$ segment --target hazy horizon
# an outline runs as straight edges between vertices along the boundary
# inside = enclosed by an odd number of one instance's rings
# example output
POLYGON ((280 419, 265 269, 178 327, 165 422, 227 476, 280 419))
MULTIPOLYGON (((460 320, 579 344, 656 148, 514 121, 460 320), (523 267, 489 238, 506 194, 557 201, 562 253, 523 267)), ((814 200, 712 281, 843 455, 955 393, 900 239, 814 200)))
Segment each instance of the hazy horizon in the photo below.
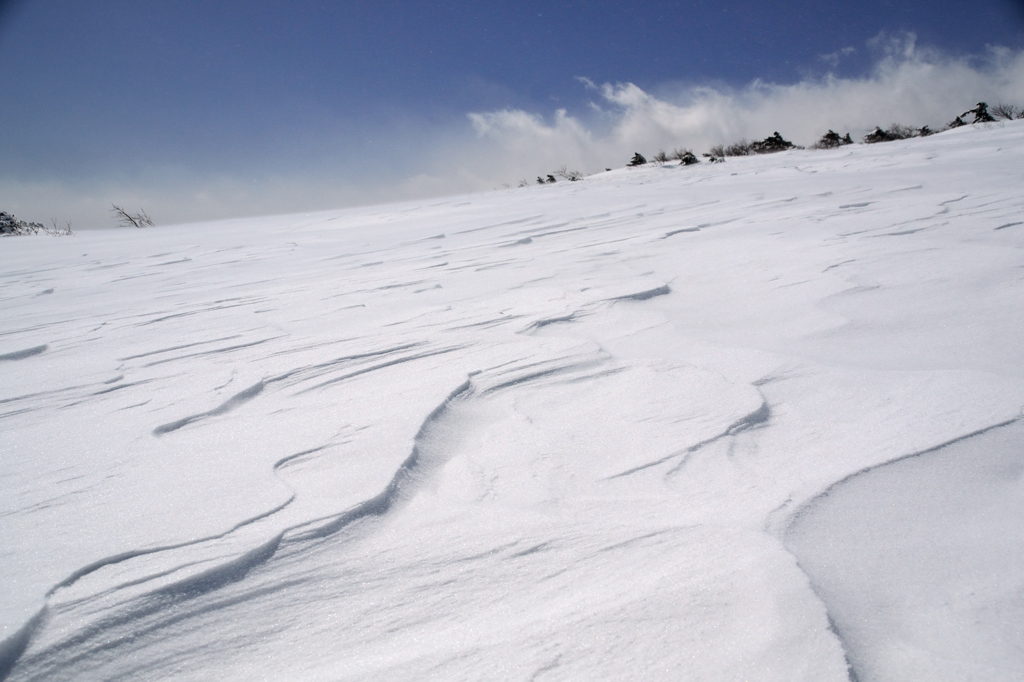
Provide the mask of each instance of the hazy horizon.
POLYGON ((319 210, 512 186, 565 165, 586 174, 623 165, 632 153, 687 147, 699 153, 714 144, 779 133, 807 146, 829 128, 859 136, 877 124, 943 125, 979 100, 1024 105, 1024 12, 1016 1, 990 0, 970 7, 858 2, 835 9, 806 7, 795 1, 754 8, 738 2, 715 5, 669 2, 603 9, 584 2, 473 6, 470 2, 410 7, 401 3, 203 3, 101 2, 85 7, 57 0, 0 3, 0 86, 14 105, 0 110, 1 207, 26 220, 72 222, 76 229, 113 225, 110 204, 146 209, 159 224, 319 210))

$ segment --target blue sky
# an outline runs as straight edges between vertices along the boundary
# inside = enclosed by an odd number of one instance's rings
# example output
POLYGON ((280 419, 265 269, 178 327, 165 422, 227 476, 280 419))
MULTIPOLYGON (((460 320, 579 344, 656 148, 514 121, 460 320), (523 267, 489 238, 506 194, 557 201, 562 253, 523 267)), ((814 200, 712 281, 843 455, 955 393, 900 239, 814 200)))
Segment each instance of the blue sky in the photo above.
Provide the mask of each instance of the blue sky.
MULTIPOLYGON (((819 3, 804 1, 565 2, 222 1, 0 0, 0 167, 0 207, 30 219, 77 220, 79 225, 102 224, 109 203, 143 203, 160 222, 328 208, 348 204, 491 187, 549 170, 558 153, 587 173, 616 162, 635 145, 703 144, 729 134, 760 135, 754 113, 771 120, 772 103, 799 85, 821 88, 829 78, 854 86, 872 81, 892 91, 884 71, 923 65, 944 71, 954 94, 966 68, 990 80, 963 96, 1016 96, 1017 65, 1024 42, 1024 3, 1010 0, 819 3), (680 122, 716 96, 749 113, 740 122, 697 129, 680 122), (637 133, 641 112, 662 116, 637 133)), ((879 101, 879 116, 903 114, 895 102, 879 101)), ((949 101, 947 119, 974 102, 949 101)), ((843 104, 834 125, 868 125, 868 121, 842 120, 843 104)), ((947 116, 909 107, 906 116, 947 116)), ((922 97, 908 93, 906 101, 916 106, 922 97)), ((790 137, 812 134, 795 126, 790 137)))

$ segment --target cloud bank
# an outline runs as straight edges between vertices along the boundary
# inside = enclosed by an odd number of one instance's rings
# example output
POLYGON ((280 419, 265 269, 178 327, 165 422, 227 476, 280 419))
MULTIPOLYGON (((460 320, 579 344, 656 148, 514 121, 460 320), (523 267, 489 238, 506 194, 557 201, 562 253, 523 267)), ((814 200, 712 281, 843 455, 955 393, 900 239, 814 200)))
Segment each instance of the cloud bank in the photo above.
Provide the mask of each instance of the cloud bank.
MULTIPOLYGON (((233 173, 204 174, 201 168, 158 168, 139 178, 55 178, 51 181, 23 182, 15 176, 0 176, 0 207, 29 220, 70 220, 76 228, 111 226, 110 203, 146 209, 160 224, 306 211, 492 189, 549 173, 563 165, 586 174, 624 165, 635 150, 647 155, 687 147, 699 154, 715 144, 763 138, 777 131, 797 144, 810 145, 829 128, 858 138, 875 126, 895 123, 939 129, 978 101, 1024 105, 1024 51, 993 47, 981 56, 953 56, 916 45, 913 35, 880 36, 866 47, 876 55, 873 69, 862 77, 841 77, 828 73, 787 85, 755 81, 739 89, 725 86, 663 86, 651 93, 631 83, 595 84, 581 77, 580 88, 591 100, 577 112, 560 109, 551 114, 515 109, 469 113, 465 119, 444 125, 425 123, 415 136, 408 129, 377 146, 390 161, 369 167, 356 155, 340 155, 337 164, 303 170, 301 164, 282 164, 292 171, 258 174, 248 167, 233 173)), ((854 49, 848 47, 821 58, 832 69, 854 49)))
MULTIPOLYGON (((481 146, 490 148, 486 158, 499 159, 498 166, 509 175, 549 172, 563 163, 586 172, 624 164, 635 150, 648 155, 660 150, 687 147, 699 153, 716 144, 768 137, 776 130, 798 144, 810 145, 829 129, 852 133, 855 139, 877 126, 895 123, 939 129, 978 101, 1024 104, 1024 52, 992 47, 984 57, 948 57, 935 50, 918 48, 912 35, 895 38, 879 37, 871 47, 882 53, 870 74, 860 78, 841 78, 830 74, 785 85, 756 81, 741 89, 700 86, 680 89, 656 96, 630 83, 596 85, 585 79, 580 80, 596 94, 589 117, 575 117, 560 109, 549 121, 537 114, 516 109, 468 114, 481 146)), ((827 58, 833 62, 843 51, 827 58)), ((479 173, 489 174, 482 164, 479 173)))

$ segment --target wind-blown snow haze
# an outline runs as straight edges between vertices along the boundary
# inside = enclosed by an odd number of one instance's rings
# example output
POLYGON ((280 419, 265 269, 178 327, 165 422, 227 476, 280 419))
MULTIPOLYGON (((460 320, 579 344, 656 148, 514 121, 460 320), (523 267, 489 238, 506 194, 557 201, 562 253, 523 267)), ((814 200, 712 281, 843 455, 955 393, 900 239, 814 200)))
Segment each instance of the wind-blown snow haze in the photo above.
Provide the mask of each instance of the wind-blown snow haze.
POLYGON ((584 78, 580 81, 594 93, 593 109, 598 114, 579 118, 559 109, 550 119, 521 109, 476 113, 468 115, 482 143, 494 144, 494 152, 485 154, 475 150, 445 163, 452 168, 470 167, 491 182, 499 182, 498 169, 508 177, 532 176, 566 164, 587 171, 622 166, 636 149, 649 156, 655 152, 687 147, 699 153, 717 144, 729 144, 744 139, 763 139, 777 130, 800 145, 811 145, 828 129, 851 133, 858 139, 870 130, 896 123, 940 129, 959 113, 980 101, 1016 103, 1024 100, 1024 52, 993 48, 984 58, 951 58, 936 50, 918 48, 914 35, 880 36, 872 48, 881 55, 870 75, 858 79, 827 74, 786 85, 755 81, 741 89, 708 86, 663 88, 664 93, 649 93, 630 83, 597 85, 584 78))

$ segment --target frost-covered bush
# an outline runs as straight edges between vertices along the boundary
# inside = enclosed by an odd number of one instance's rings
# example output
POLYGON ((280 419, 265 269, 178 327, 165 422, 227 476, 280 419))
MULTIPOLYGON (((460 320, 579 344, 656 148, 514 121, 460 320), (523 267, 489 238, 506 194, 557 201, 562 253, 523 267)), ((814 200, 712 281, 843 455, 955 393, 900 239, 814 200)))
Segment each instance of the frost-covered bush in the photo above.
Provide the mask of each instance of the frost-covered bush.
MULTIPOLYGON (((970 123, 984 123, 995 122, 996 118, 989 112, 987 103, 983 102, 979 102, 975 107, 961 114, 948 124, 946 128, 953 129, 967 125, 969 124, 963 118, 968 116, 973 115, 975 119, 970 123)), ((1020 113, 1017 109, 1011 105, 997 105, 998 110, 997 114, 1002 116, 1002 112, 1007 111, 1014 113, 1020 113)))
POLYGON ((21 221, 13 214, 5 212, 0 212, 0 236, 13 236, 33 234, 38 234, 41 230, 45 231, 44 227, 41 223, 21 221))
POLYGON ((633 156, 627 165, 627 166, 631 167, 635 167, 644 165, 647 163, 647 159, 643 155, 636 151, 633 156))
POLYGON ((811 148, 814 149, 831 149, 846 145, 853 143, 849 133, 842 136, 830 129, 827 133, 822 136, 811 148))
MULTIPOLYGON (((678 160, 684 165, 690 165, 685 162, 685 158, 691 157, 696 158, 692 151, 690 149, 682 148, 677 148, 672 153, 669 158, 673 160, 678 160)), ((699 160, 695 161, 699 163, 699 160)))
POLYGON ((792 142, 786 140, 776 131, 770 136, 761 141, 754 142, 750 144, 751 153, 759 154, 774 153, 797 148, 792 142))
POLYGON ((774 134, 760 141, 749 141, 744 139, 729 145, 714 145, 705 156, 712 158, 720 158, 728 156, 744 156, 779 152, 789 149, 800 148, 785 139, 776 131, 774 134))
POLYGON ((51 221, 53 227, 47 227, 40 223, 20 220, 13 214, 5 212, 0 212, 0 236, 13 236, 37 234, 41 232, 53 236, 66 236, 74 234, 71 228, 71 223, 67 222, 64 227, 58 226, 56 219, 51 221))
POLYGON ((893 123, 886 131, 889 136, 893 139, 908 139, 918 136, 918 129, 912 128, 912 127, 893 123))
POLYGON ((700 163, 700 161, 692 151, 688 149, 678 149, 673 152, 672 158, 680 161, 680 166, 686 166, 700 163))
POLYGON ((947 124, 947 128, 952 129, 958 128, 963 126, 968 125, 964 120, 962 120, 961 116, 957 116, 954 120, 947 124))
POLYGON ((890 137, 887 132, 880 127, 876 127, 875 130, 864 136, 863 141, 867 144, 871 144, 899 139, 895 137, 890 137))
POLYGON ((961 114, 961 117, 969 115, 974 115, 974 119, 971 123, 981 123, 994 122, 995 118, 989 113, 987 105, 985 102, 978 102, 975 108, 961 114))
MULTIPOLYGON (((894 123, 884 130, 878 127, 873 131, 864 136, 863 141, 868 144, 906 139, 916 137, 921 134, 920 130, 900 124, 894 123)), ((930 134, 930 129, 927 134, 930 134)))

